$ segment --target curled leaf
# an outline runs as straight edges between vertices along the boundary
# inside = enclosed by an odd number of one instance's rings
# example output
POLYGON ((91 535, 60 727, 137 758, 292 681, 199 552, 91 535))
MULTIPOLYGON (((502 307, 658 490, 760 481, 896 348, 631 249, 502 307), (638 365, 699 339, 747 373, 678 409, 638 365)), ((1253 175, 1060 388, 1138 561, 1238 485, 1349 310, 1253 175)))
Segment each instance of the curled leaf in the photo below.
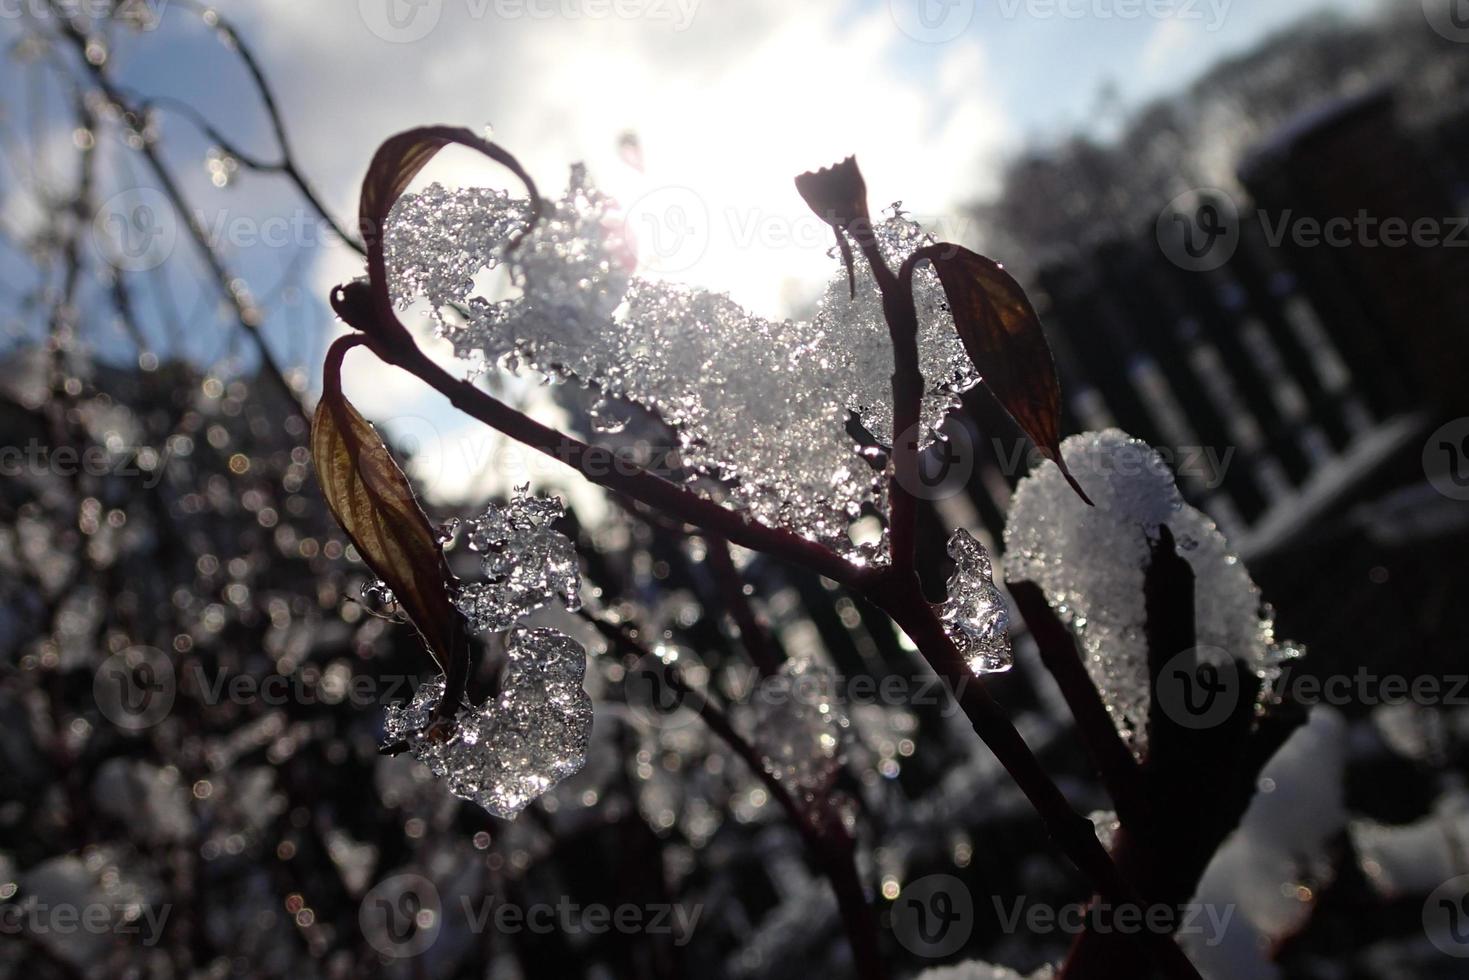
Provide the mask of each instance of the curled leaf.
MULTIPOLYGON (((531 225, 540 218, 541 200, 533 180, 513 155, 496 144, 482 138, 464 127, 430 126, 405 131, 391 137, 381 145, 374 156, 363 184, 359 205, 359 225, 368 256, 368 269, 377 324, 383 332, 404 332, 394 315, 390 298, 384 248, 384 228, 389 212, 416 175, 447 145, 460 145, 477 150, 513 172, 526 187, 532 206, 531 225)), ((511 251, 518 243, 518 238, 506 247, 511 251)), ((348 321, 361 330, 362 321, 348 321)))
MULTIPOLYGON (((450 691, 459 691, 468 672, 469 636, 464 619, 450 598, 451 574, 437 534, 422 509, 407 478, 371 424, 353 407, 330 378, 312 421, 311 450, 322 491, 330 509, 369 568, 385 583, 414 625, 447 678, 450 691)), ((449 709, 457 709, 457 693, 449 702, 449 709)))
POLYGON ((904 267, 910 277, 913 263, 921 258, 931 261, 944 289, 958 333, 985 386, 1043 454, 1058 464, 1067 481, 1085 502, 1092 503, 1067 468, 1060 451, 1060 424, 1061 392, 1052 354, 1038 317, 1019 283, 1000 264, 957 245, 942 243, 918 250, 904 267))

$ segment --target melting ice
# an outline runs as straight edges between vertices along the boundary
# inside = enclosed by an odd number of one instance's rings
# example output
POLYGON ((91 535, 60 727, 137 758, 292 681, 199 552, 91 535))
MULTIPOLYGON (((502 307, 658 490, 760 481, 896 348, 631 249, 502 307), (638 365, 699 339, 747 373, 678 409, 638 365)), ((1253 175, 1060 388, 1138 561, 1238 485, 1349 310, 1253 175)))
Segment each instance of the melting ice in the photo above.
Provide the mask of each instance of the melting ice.
POLYGON ((948 543, 948 554, 958 565, 947 583, 947 595, 939 611, 946 632, 974 674, 1008 671, 1014 664, 1008 632, 1009 622, 1007 607, 992 578, 992 564, 987 550, 963 528, 955 530, 948 543))
POLYGON ((469 548, 482 555, 482 567, 487 581, 462 586, 456 602, 476 631, 501 631, 560 595, 571 611, 580 608, 580 580, 576 552, 570 540, 550 526, 565 515, 559 498, 531 496, 527 486, 520 486, 504 508, 491 504, 482 516, 465 524, 469 548))
POLYGON ((497 699, 477 708, 465 707, 456 714, 453 732, 441 740, 428 733, 429 719, 445 691, 442 677, 421 686, 410 703, 389 706, 385 726, 389 742, 406 741, 414 757, 447 783, 454 795, 477 803, 494 815, 509 819, 558 782, 582 769, 593 722, 592 702, 582 688, 586 654, 577 642, 555 630, 516 628, 506 640, 509 659, 504 685, 497 699))

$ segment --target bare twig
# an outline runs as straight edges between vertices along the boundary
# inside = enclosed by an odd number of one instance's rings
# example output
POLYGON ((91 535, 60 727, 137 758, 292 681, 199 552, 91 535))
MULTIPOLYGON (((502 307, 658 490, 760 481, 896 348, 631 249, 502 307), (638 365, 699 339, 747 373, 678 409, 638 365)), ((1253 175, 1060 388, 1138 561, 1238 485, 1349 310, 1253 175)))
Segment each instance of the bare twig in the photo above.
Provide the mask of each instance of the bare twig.
POLYGON ((831 882, 852 951, 858 980, 883 980, 886 976, 877 942, 878 928, 875 913, 868 899, 855 862, 855 840, 833 813, 829 804, 823 800, 804 806, 770 769, 764 755, 736 730, 726 714, 683 679, 677 668, 652 654, 624 626, 611 623, 583 609, 580 614, 614 645, 643 662, 658 663, 662 668, 665 681, 680 697, 683 703, 697 714, 708 728, 742 759, 786 814, 831 882))

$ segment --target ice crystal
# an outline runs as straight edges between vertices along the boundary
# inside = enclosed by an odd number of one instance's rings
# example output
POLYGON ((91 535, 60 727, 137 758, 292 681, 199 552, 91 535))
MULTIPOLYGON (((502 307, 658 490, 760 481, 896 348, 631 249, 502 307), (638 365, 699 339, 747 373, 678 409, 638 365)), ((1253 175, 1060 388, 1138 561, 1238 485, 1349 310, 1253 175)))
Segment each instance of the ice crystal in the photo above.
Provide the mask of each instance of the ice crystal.
POLYGON ((940 608, 940 616, 946 632, 975 675, 1007 671, 1013 666, 1013 656, 1008 634, 1009 622, 1007 607, 992 578, 993 572, 990 557, 986 549, 962 527, 953 533, 948 543, 948 554, 958 565, 948 581, 946 598, 940 608))
POLYGON ((466 524, 469 548, 481 554, 486 582, 462 586, 456 602, 475 630, 504 631, 522 617, 543 606, 559 594, 573 612, 579 607, 580 576, 575 549, 570 541, 550 525, 565 515, 559 498, 532 496, 524 485, 517 488, 507 506, 490 505, 484 514, 466 524))
POLYGON ((508 666, 500 694, 491 704, 460 709, 446 738, 430 728, 431 715, 445 691, 442 677, 421 686, 410 703, 388 707, 385 731, 390 742, 406 741, 412 754, 459 797, 478 803, 493 815, 508 819, 563 779, 579 771, 585 762, 593 718, 591 700, 581 687, 586 667, 584 651, 573 639, 555 630, 517 628, 507 638, 508 666))
POLYGON ((1069 488, 1056 467, 1040 468, 1022 481, 1013 499, 1005 532, 1005 572, 1010 581, 1030 580, 1042 587, 1051 605, 1081 638, 1086 666, 1120 732, 1138 755, 1146 754, 1149 695, 1144 579, 1160 525, 1166 524, 1173 534, 1179 554, 1191 564, 1195 577, 1197 645, 1218 648, 1248 663, 1265 684, 1261 707, 1268 703, 1283 662, 1301 654, 1297 648, 1275 643, 1272 617, 1247 571, 1210 518, 1184 502, 1163 459, 1146 444, 1114 429, 1071 436, 1061 445, 1065 460, 1096 506, 1089 507, 1069 488))
MULTIPOLYGON (((886 513, 886 477, 858 455, 847 425, 854 416, 884 443, 891 441, 891 347, 875 279, 859 260, 856 299, 850 297, 845 272, 837 268, 812 321, 770 320, 747 311, 725 295, 637 277, 635 250, 616 206, 575 169, 569 188, 511 253, 505 246, 528 222, 528 203, 485 189, 451 191, 437 185, 399 199, 388 222, 387 256, 394 299, 402 305, 423 298, 459 356, 476 362, 525 364, 550 376, 574 378, 609 399, 630 402, 659 415, 677 433, 690 484, 766 523, 788 528, 857 559, 883 561, 881 541, 853 542, 848 529, 865 510, 886 513), (480 294, 486 270, 508 270, 521 295, 494 301, 480 294)), ((938 427, 959 393, 979 381, 952 325, 937 277, 926 264, 914 276, 925 393, 921 436, 938 427)), ((881 251, 895 266, 930 238, 895 208, 876 228, 881 251)))
POLYGON ((755 741, 765 757, 767 769, 799 798, 812 798, 830 788, 840 767, 845 732, 849 723, 838 696, 836 675, 806 656, 786 661, 778 674, 763 681, 755 698, 755 741))

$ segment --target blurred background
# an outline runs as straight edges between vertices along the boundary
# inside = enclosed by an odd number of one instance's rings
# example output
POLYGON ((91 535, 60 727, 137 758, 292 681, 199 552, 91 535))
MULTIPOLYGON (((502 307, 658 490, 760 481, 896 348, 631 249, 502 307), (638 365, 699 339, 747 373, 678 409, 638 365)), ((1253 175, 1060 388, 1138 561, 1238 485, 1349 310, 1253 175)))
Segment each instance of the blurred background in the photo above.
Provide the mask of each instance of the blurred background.
MULTIPOLYGON (((362 273, 353 227, 357 190, 375 147, 396 130, 440 121, 489 130, 554 194, 577 162, 626 207, 647 273, 716 288, 764 315, 808 316, 833 268, 829 234, 793 193, 792 175, 857 153, 875 210, 892 202, 936 234, 1000 259, 1030 288, 1063 373, 1067 432, 1117 426, 1167 451, 1185 496, 1221 524, 1316 678, 1369 678, 1314 714, 1274 764, 1246 824, 1218 856, 1200 895, 1236 913, 1220 942, 1190 947, 1210 978, 1463 977, 1464 965, 1424 926, 1425 902, 1469 872, 1469 735, 1463 550, 1469 530, 1469 6, 1439 0, 901 0, 798 5, 767 0, 262 0, 205 6, 186 0, 0 1, 0 683, 0 972, 7 976, 789 977, 853 972, 833 897, 767 793, 723 743, 639 699, 627 656, 582 620, 556 621, 588 644, 596 724, 589 766, 510 824, 451 797, 409 758, 379 756, 383 709, 434 673, 408 628, 394 624, 317 494, 305 442, 326 345, 337 331, 327 292, 362 273), (523 908, 570 903, 699 910, 690 932, 488 929, 463 913, 487 900, 523 908), (104 926, 67 929, 38 908, 105 908, 104 926), (1383 697, 1386 677, 1443 681, 1432 697, 1383 697), (117 704, 106 681, 120 668, 158 697, 117 704), (422 890, 405 932, 370 910, 422 890)), ((408 377, 361 357, 348 364, 347 394, 391 439, 437 520, 471 517, 524 481, 567 499, 594 609, 648 643, 672 645, 738 708, 744 654, 732 621, 749 605, 776 656, 815 655, 847 675, 916 676, 918 658, 878 613, 814 577, 742 552, 724 569, 706 541, 663 525, 494 437, 408 377)), ((1085 895, 1024 801, 963 721, 937 705, 853 704, 839 786, 859 815, 859 869, 878 906, 893 975, 979 958, 1027 973, 1063 957, 1071 937, 1008 923, 992 896, 1058 907, 1085 895), (889 929, 893 897, 939 873, 957 878, 973 901, 962 943, 938 952, 889 929)), ((920 514, 926 585, 940 595, 948 531, 966 526, 995 550, 1028 447, 982 391, 973 391, 929 460, 945 490, 920 514)), ((1080 809, 1106 809, 1055 688, 1022 639, 1019 669, 989 684, 1080 809)), ((491 371, 483 383, 536 415, 587 433, 590 399, 573 388, 491 371)), ((501 172, 449 150, 427 179, 506 186, 501 172)), ((649 452, 648 433, 632 425, 621 440, 649 452)))

